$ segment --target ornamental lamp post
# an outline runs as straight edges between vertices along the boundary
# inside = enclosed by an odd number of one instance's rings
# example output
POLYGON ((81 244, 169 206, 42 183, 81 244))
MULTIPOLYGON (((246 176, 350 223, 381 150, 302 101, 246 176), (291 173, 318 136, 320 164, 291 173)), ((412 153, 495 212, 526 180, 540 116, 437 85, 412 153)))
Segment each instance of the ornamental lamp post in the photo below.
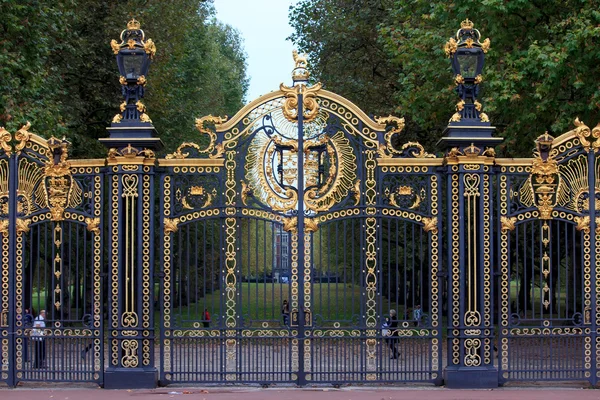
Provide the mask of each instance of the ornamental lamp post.
POLYGON ((161 149, 163 145, 159 138, 153 137, 156 132, 151 120, 142 101, 147 81, 148 70, 156 52, 156 47, 153 41, 145 38, 145 34, 137 20, 133 19, 127 23, 127 28, 120 33, 120 43, 115 40, 111 41, 110 45, 115 55, 120 76, 121 91, 124 99, 120 106, 120 112, 113 117, 111 127, 107 128, 110 134, 109 138, 99 139, 105 146, 117 149, 121 147, 122 142, 126 141, 133 146, 155 150, 161 149))
POLYGON ((473 144, 478 147, 485 146, 493 146, 502 142, 503 138, 493 138, 492 134, 495 129, 490 123, 488 117, 482 110, 482 105, 478 100, 481 84, 483 80, 482 73, 486 54, 490 48, 490 40, 486 38, 483 42, 480 41, 481 35, 479 30, 475 29, 472 21, 468 19, 461 22, 461 26, 454 37, 449 39, 444 47, 446 55, 450 58, 459 101, 456 105, 456 111, 452 116, 440 142, 447 147, 461 151, 467 146, 473 144))

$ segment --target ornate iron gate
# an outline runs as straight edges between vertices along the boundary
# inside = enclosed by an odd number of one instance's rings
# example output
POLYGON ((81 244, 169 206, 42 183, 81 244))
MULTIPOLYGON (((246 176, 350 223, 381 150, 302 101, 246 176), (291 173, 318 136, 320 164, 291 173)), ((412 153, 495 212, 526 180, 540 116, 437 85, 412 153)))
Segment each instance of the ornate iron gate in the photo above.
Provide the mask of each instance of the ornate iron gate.
POLYGON ((372 120, 349 101, 322 89, 320 84, 308 86, 305 62, 299 59, 293 73, 294 85, 266 95, 245 107, 230 120, 210 116, 197 120, 198 130, 210 138, 207 146, 186 143, 159 163, 164 168, 162 178, 163 278, 162 291, 163 317, 160 379, 165 382, 208 382, 223 381, 271 383, 394 381, 441 382, 439 265, 440 261, 439 178, 435 170, 442 160, 432 159, 416 142, 397 150, 391 147, 391 137, 402 130, 404 121, 393 117, 372 120), (398 310, 399 324, 390 337, 382 337, 382 322, 391 309, 398 310), (394 357, 393 346, 401 353, 398 359, 394 357))
POLYGON ((499 209, 501 226, 498 238, 500 278, 500 343, 499 366, 501 382, 532 380, 587 380, 594 385, 598 378, 598 357, 591 354, 598 348, 597 333, 597 283, 598 253, 596 249, 600 231, 598 227, 599 164, 596 152, 597 148, 598 126, 592 131, 576 119, 576 129, 555 139, 546 134, 538 138, 535 159, 499 164, 499 209))
POLYGON ((46 140, 30 133, 28 123, 13 136, 5 130, 0 131, 3 154, 0 158, 1 212, 0 230, 2 237, 2 307, 1 312, 2 380, 12 385, 24 381, 85 381, 101 383, 103 378, 102 297, 102 238, 101 234, 103 181, 100 169, 105 160, 91 160, 70 162, 67 158, 67 142, 52 138, 46 140), (38 313, 46 309, 45 327, 35 327, 38 313))

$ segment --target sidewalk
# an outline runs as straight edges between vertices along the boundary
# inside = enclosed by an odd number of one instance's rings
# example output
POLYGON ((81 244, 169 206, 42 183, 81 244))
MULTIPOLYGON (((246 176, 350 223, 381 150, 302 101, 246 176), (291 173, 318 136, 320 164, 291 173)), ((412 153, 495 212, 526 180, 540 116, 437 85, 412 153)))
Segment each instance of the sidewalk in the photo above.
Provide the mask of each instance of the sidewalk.
POLYGON ((491 390, 454 390, 442 388, 397 388, 349 387, 337 389, 331 388, 272 388, 268 389, 235 387, 236 388, 219 387, 195 388, 164 388, 149 390, 106 390, 98 388, 42 388, 38 389, 24 388, 9 389, 5 388, 0 389, 0 399, 5 400, 130 400, 154 399, 204 400, 351 400, 491 400, 515 400, 519 399, 540 400, 600 400, 600 390, 577 388, 560 388, 544 389, 526 388, 502 388, 491 390))

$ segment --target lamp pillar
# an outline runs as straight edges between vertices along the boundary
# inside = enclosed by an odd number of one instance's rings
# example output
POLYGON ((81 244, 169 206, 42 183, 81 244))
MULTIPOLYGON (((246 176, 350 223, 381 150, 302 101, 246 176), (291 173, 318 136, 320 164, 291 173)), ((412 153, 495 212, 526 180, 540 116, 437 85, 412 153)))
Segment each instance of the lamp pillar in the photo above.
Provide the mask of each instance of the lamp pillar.
POLYGON ((160 150, 163 146, 142 102, 149 65, 156 49, 152 41, 146 39, 138 21, 132 20, 121 34, 121 42, 112 41, 111 46, 116 56, 120 74, 120 82, 124 99, 108 130, 110 136, 99 140, 109 149, 107 158, 110 201, 108 234, 109 257, 107 302, 108 306, 108 366, 104 375, 104 387, 111 389, 136 388, 153 388, 157 386, 158 376, 154 353, 155 332, 154 325, 154 244, 154 178, 156 161, 154 151, 160 150))
POLYGON ((494 335, 494 308, 492 263, 493 257, 492 233, 494 224, 491 186, 495 159, 494 146, 502 142, 503 138, 492 137, 494 130, 478 99, 485 53, 489 50, 489 38, 480 43, 480 34, 469 20, 464 20, 455 37, 446 42, 445 51, 451 59, 459 101, 440 142, 444 148, 448 183, 448 211, 447 215, 448 237, 448 306, 447 366, 444 372, 445 385, 450 388, 493 388, 498 386, 498 369, 494 365, 495 350, 494 335))

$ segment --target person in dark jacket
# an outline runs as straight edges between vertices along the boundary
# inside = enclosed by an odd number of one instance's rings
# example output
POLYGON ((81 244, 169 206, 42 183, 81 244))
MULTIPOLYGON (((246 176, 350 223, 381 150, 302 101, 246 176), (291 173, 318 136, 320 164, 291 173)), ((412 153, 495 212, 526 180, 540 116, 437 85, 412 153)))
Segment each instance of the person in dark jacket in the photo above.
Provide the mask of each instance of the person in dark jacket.
POLYGON ((399 353, 396 347, 397 340, 398 334, 398 329, 397 331, 398 325, 397 314, 395 310, 391 309, 389 313, 389 317, 386 319, 386 323, 389 330, 389 338, 387 339, 389 347, 392 353, 391 359, 398 359, 399 353))

